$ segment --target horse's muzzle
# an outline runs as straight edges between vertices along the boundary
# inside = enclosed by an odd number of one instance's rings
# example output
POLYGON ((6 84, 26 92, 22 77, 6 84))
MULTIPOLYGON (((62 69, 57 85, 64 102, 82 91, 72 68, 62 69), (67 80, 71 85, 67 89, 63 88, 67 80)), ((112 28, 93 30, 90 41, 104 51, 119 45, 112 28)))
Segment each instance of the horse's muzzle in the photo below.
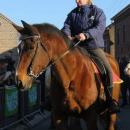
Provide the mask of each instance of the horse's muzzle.
POLYGON ((19 80, 17 76, 15 78, 15 82, 18 88, 20 89, 24 89, 24 88, 21 81, 19 80))

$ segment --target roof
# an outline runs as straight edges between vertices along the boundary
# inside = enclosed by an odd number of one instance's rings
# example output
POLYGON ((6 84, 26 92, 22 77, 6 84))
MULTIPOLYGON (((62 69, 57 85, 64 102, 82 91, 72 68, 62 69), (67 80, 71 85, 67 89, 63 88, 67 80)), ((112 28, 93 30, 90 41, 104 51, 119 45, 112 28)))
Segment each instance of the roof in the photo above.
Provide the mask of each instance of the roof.
POLYGON ((114 22, 111 23, 106 27, 107 29, 113 27, 114 26, 114 22))
POLYGON ((11 24, 14 23, 12 21, 2 14, 0 12, 0 17, 1 17, 11 24))
POLYGON ((130 4, 127 5, 127 6, 120 11, 114 16, 110 19, 113 20, 115 19, 125 12, 130 8, 130 4))

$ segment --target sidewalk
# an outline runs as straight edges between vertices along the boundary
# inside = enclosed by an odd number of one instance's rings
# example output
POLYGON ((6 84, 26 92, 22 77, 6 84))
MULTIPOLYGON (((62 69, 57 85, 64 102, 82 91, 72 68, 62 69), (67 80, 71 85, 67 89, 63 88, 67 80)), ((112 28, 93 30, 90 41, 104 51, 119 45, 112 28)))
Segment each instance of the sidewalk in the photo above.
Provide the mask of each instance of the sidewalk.
MULTIPOLYGON (((27 119, 29 120, 24 120, 24 122, 21 122, 16 125, 14 125, 14 126, 7 129, 5 130, 48 130, 48 129, 50 130, 50 112, 46 111, 43 113, 40 114, 42 115, 37 114, 30 118, 27 119)), ((117 120, 117 130, 130 130, 130 123, 129 119, 130 115, 130 106, 126 106, 122 108, 121 107, 121 111, 118 115, 117 120)), ((1 128, 0 130, 2 130, 1 128)))
POLYGON ((130 106, 128 105, 126 106, 122 108, 121 107, 121 111, 118 115, 117 122, 117 130, 130 130, 130 106))
MULTIPOLYGON (((8 130, 41 130, 45 129, 43 130, 48 130, 49 126, 50 118, 49 119, 50 115, 50 112, 46 111, 45 111, 43 114, 40 110, 39 113, 37 113, 31 116, 26 117, 20 121, 18 121, 20 122, 5 129, 8 130)), ((1 130, 6 130, 4 129, 0 129, 1 130)))
POLYGON ((50 125, 50 112, 48 112, 46 111, 43 119, 30 130, 49 130, 47 129, 51 130, 49 129, 50 125))

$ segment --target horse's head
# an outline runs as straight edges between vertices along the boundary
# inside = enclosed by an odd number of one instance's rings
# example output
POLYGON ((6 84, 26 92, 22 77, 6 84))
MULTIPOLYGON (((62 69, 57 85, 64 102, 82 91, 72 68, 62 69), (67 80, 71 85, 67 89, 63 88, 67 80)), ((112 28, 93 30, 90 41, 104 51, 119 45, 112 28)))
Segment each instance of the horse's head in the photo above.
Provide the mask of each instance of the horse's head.
POLYGON ((21 34, 21 39, 20 37, 21 42, 19 46, 20 48, 19 60, 16 71, 16 77, 19 83, 22 83, 22 87, 26 88, 26 89, 31 87, 34 78, 35 80, 43 71, 47 66, 48 65, 50 60, 49 58, 48 51, 45 45, 43 44, 42 43, 41 36, 37 28, 32 25, 30 25, 22 21, 23 27, 19 27, 15 25, 14 26, 19 33, 21 34))

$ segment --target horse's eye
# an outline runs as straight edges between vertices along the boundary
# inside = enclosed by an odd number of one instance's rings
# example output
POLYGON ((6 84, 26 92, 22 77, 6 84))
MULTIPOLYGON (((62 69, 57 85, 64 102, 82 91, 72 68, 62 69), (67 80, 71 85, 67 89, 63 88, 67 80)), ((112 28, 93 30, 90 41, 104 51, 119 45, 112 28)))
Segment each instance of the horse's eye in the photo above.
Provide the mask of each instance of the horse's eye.
POLYGON ((30 49, 34 49, 34 45, 32 45, 31 44, 30 49))
POLYGON ((30 50, 34 49, 34 45, 33 41, 32 43, 33 39, 27 39, 25 42, 25 46, 26 50, 30 50))
POLYGON ((34 39, 32 38, 29 40, 32 42, 34 42, 34 39))
POLYGON ((32 45, 28 44, 26 47, 27 50, 31 50, 34 49, 34 45, 30 44, 32 45))

